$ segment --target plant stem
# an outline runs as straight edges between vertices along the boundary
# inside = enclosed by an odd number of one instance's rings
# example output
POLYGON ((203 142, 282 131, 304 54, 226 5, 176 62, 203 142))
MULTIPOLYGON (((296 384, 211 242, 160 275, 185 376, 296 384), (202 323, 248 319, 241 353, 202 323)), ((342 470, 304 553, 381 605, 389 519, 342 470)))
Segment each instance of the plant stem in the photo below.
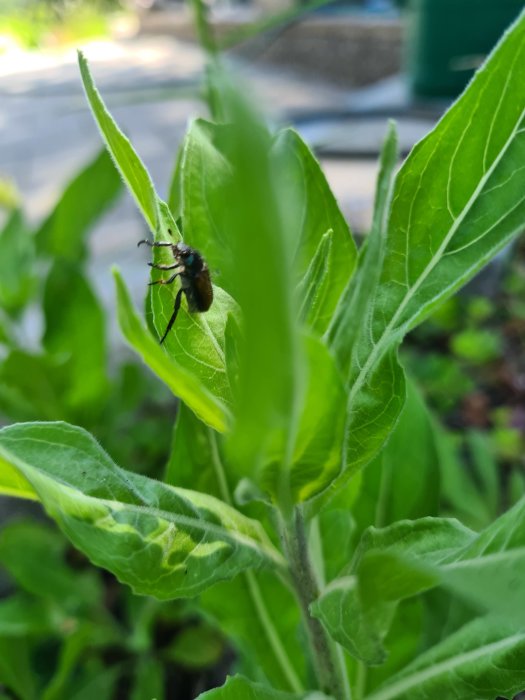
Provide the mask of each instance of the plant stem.
POLYGON ((357 670, 356 684, 357 700, 362 700, 365 694, 367 674, 367 668, 363 662, 359 661, 358 663, 357 670))
MULTIPOLYGON (((260 586, 253 572, 249 570, 243 574, 251 601, 268 642, 269 647, 272 651, 276 661, 291 690, 296 693, 304 692, 304 688, 273 623, 272 618, 265 603, 260 586)), ((229 505, 233 507, 233 503, 226 475, 217 443, 216 435, 213 430, 208 429, 213 465, 222 499, 229 505)))
POLYGON ((296 507, 289 523, 281 523, 283 544, 291 569, 292 578, 295 590, 302 612, 312 653, 313 663, 321 690, 338 700, 352 700, 351 692, 348 679, 343 655, 337 644, 330 638, 320 621, 310 615, 309 605, 319 597, 319 588, 311 561, 304 522, 301 511, 296 507))
POLYGON ((217 48, 214 36, 208 20, 208 8, 202 0, 191 0, 194 16, 194 21, 200 45, 210 57, 217 55, 217 48))

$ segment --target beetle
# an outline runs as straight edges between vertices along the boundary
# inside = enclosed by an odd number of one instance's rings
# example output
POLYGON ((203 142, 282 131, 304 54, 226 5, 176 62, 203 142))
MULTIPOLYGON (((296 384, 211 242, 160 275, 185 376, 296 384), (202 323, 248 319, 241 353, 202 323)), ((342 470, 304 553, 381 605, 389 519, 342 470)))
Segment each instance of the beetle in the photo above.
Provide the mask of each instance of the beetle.
MULTIPOLYGON (((181 305, 182 294, 184 293, 187 299, 188 309, 191 313, 199 313, 206 312, 210 307, 213 301, 213 289, 208 267, 204 259, 197 250, 181 242, 175 243, 160 241, 150 241, 145 239, 138 242, 138 246, 145 244, 151 247, 163 247, 170 248, 174 259, 174 264, 165 265, 149 262, 148 266, 160 270, 179 270, 167 279, 161 279, 150 282, 149 286, 159 284, 164 285, 173 283, 180 276, 181 286, 175 298, 173 313, 159 344, 163 343, 174 324, 181 305)), ((167 231, 171 234, 171 230, 167 231)))

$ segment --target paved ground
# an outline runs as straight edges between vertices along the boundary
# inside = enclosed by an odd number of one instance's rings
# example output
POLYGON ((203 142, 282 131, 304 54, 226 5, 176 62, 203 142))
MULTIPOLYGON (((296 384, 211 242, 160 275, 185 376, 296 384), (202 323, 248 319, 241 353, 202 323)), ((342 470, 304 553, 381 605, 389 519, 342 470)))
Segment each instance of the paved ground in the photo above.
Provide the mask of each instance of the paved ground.
MULTIPOLYGON (((66 182, 100 148, 100 139, 83 97, 74 50, 59 53, 21 54, 0 59, 0 172, 13 178, 22 194, 25 209, 31 220, 37 221, 47 213, 66 182)), ((160 192, 165 194, 173 163, 172 159, 189 118, 203 112, 203 105, 188 96, 188 87, 198 79, 203 64, 199 49, 171 38, 154 36, 115 42, 94 43, 84 47, 98 85, 118 123, 125 130, 148 167, 160 192)), ((342 149, 350 153, 351 158, 322 158, 325 170, 344 211, 354 228, 364 232, 369 225, 377 163, 370 155, 376 151, 386 127, 386 116, 348 122, 339 118, 348 110, 395 109, 407 103, 401 79, 390 80, 380 86, 354 93, 297 79, 292 75, 255 66, 239 66, 241 77, 277 122, 293 114, 335 112, 336 119, 299 121, 306 138, 332 152, 342 149)), ((117 261, 135 286, 140 300, 148 272, 133 243, 141 237, 144 226, 129 197, 125 194, 121 202, 95 231, 92 240, 94 257, 93 274, 101 293, 109 302, 112 296, 109 274, 109 265, 117 261)), ((428 120, 407 125, 403 138, 409 146, 427 130, 428 120)))

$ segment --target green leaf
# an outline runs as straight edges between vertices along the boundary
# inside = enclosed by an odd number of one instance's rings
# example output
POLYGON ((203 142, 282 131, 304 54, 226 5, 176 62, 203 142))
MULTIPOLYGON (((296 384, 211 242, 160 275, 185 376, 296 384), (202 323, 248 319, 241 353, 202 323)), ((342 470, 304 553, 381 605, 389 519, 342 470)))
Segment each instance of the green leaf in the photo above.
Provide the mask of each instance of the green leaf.
POLYGON ((436 429, 422 397, 413 383, 409 382, 407 386, 407 399, 397 424, 386 446, 379 456, 375 458, 363 473, 359 496, 352 510, 357 525, 354 535, 359 537, 368 526, 383 527, 402 519, 415 519, 429 515, 436 515, 438 511, 440 487, 439 470, 440 463, 437 447, 436 429))
MULTIPOLYGON (((72 692, 68 688, 68 697, 71 700, 91 700, 96 697, 99 700, 112 700, 115 696, 115 689, 123 670, 121 665, 114 665, 104 670, 100 670, 90 678, 87 682, 81 683, 77 683, 78 689, 72 692)), ((163 700, 162 696, 158 695, 158 700, 163 700)))
POLYGON ((2 253, 0 257, 0 305, 7 313, 15 315, 20 312, 29 300, 35 288, 36 283, 34 265, 35 260, 34 241, 24 221, 20 210, 14 210, 11 214, 0 233, 0 249, 2 253))
POLYGON ((343 218, 313 156, 293 132, 286 132, 272 147, 252 124, 245 124, 236 131, 234 125, 215 125, 199 120, 193 123, 186 139, 182 163, 183 229, 190 242, 200 249, 207 247, 210 265, 220 269, 244 311, 244 329, 239 341, 238 384, 237 420, 230 446, 241 473, 254 479, 276 499, 285 495, 293 501, 307 500, 325 488, 340 471, 343 430, 343 387, 334 362, 324 345, 313 338, 300 339, 285 298, 292 295, 292 277, 314 284, 314 269, 309 269, 310 260, 328 228, 332 227, 327 264, 330 272, 306 313, 319 318, 324 329, 355 263, 355 247, 343 218), (244 153, 250 147, 260 167, 246 163, 244 153), (233 210, 223 204, 234 197, 243 203, 233 210), (277 184, 264 182, 269 173, 280 172, 277 184), (285 450, 291 455, 289 464, 282 463, 285 450), (290 430, 293 413, 297 413, 294 430, 290 430), (265 257, 264 268, 254 262, 265 257), (294 404, 293 395, 302 396, 294 404), (279 217, 272 208, 280 208, 279 217), (306 360, 301 368, 300 356, 306 360), (321 403, 318 396, 327 396, 321 403))
POLYGON ((164 692, 165 683, 163 666, 160 661, 145 655, 140 659, 136 669, 133 689, 130 700, 144 700, 148 699, 157 700, 164 700, 165 695, 164 692))
POLYGON ((166 469, 165 483, 184 488, 192 488, 218 497, 222 496, 214 467, 214 462, 217 458, 218 442, 218 436, 189 410, 185 404, 179 404, 176 421, 173 433, 172 448, 166 469))
POLYGON ((522 689, 525 683, 525 668, 523 664, 525 649, 525 634, 510 623, 506 623, 498 618, 481 618, 465 626, 447 639, 421 655, 398 674, 392 677, 380 688, 366 696, 365 700, 453 700, 493 700, 496 695, 511 697, 522 689))
POLYGON ((77 262, 86 257, 85 236, 96 222, 115 201, 122 189, 122 182, 105 148, 69 183, 55 207, 36 233, 37 250, 52 257, 77 262))
POLYGON ((220 688, 208 691, 198 696, 200 700, 295 700, 329 700, 327 696, 319 692, 310 692, 299 694, 292 694, 276 690, 257 683, 253 683, 247 679, 241 676, 228 677, 226 683, 220 688))
MULTIPOLYGON (((290 690, 301 689, 301 680, 305 674, 304 664, 305 660, 304 650, 298 639, 297 630, 300 624, 299 612, 291 594, 281 581, 267 573, 259 572, 255 577, 253 572, 248 571, 232 580, 218 584, 201 595, 197 611, 205 613, 233 643, 239 656, 243 672, 257 680, 268 681, 275 687, 290 690)), ((225 456, 220 437, 202 423, 185 407, 180 406, 173 438, 173 447, 168 466, 167 481, 175 486, 192 487, 228 500, 232 489, 231 476, 232 470, 225 456)))
POLYGON ((0 637, 0 682, 15 692, 17 697, 21 700, 34 700, 38 697, 36 688, 37 680, 31 668, 29 643, 27 639, 14 639, 11 637, 0 637))
POLYGON ((202 421, 220 432, 225 432, 228 420, 228 412, 220 397, 211 393, 207 387, 203 385, 199 378, 189 371, 166 352, 150 334, 134 310, 129 293, 118 271, 114 269, 114 275, 116 286, 118 318, 122 333, 128 342, 139 354, 150 368, 171 390, 177 396, 189 406, 202 421))
POLYGON ((474 538, 475 534, 455 521, 442 519, 424 518, 416 521, 402 521, 382 530, 371 527, 364 534, 353 560, 341 576, 328 586, 311 608, 313 614, 321 619, 331 635, 354 655, 369 664, 381 664, 387 657, 382 643, 390 627, 398 601, 434 587, 440 580, 436 568, 438 564, 474 538))
POLYGON ((380 660, 380 655, 371 656, 365 644, 371 638, 380 643, 390 624, 390 617, 397 601, 441 585, 459 594, 467 601, 516 622, 524 622, 522 601, 525 591, 525 500, 523 497, 516 505, 478 535, 453 520, 425 518, 414 521, 402 521, 382 530, 371 528, 365 532, 354 559, 343 576, 327 587, 313 607, 315 614, 321 618, 334 637, 353 653, 372 664, 380 660), (365 638, 356 640, 355 626, 347 611, 364 618, 365 638))
POLYGON ((93 571, 79 572, 68 567, 65 562, 66 542, 60 533, 43 524, 30 521, 21 521, 5 526, 0 533, 0 561, 21 589, 36 596, 56 602, 63 610, 72 611, 89 608, 101 602, 102 592, 99 582, 93 571))
POLYGON ((49 515, 54 518, 71 541, 97 565, 107 568, 136 592, 164 599, 194 596, 218 581, 231 578, 246 568, 265 566, 283 568, 283 559, 271 544, 260 524, 247 518, 215 498, 192 491, 170 487, 151 479, 119 469, 89 434, 79 428, 60 423, 52 424, 17 424, 0 431, 0 453, 2 460, 0 475, 0 491, 4 472, 3 463, 21 473, 34 489, 49 515))
MULTIPOLYGON (((226 328, 230 317, 238 314, 238 308, 232 297, 219 287, 213 286, 213 306, 205 313, 192 313, 188 311, 185 297, 183 298, 176 324, 165 339, 164 346, 171 357, 195 377, 214 394, 227 404, 232 402, 231 389, 225 361, 226 328)), ((159 338, 163 336, 174 310, 175 299, 180 287, 173 285, 169 286, 159 285, 150 290, 150 298, 153 317, 153 324, 159 338)), ((163 223, 156 239, 173 243, 175 238, 180 240, 180 234, 166 205, 159 201, 159 210, 161 219, 163 223), (171 231, 171 235, 165 235, 164 230, 171 231)), ((169 248, 157 248, 154 252, 155 263, 173 264, 173 251, 169 248)), ((157 270, 152 270, 152 282, 157 280, 162 276, 157 270)))
POLYGON ((275 688, 298 691, 302 688, 307 673, 304 647, 299 637, 300 614, 292 594, 281 582, 266 572, 261 572, 256 576, 250 571, 231 581, 222 583, 204 592, 198 605, 232 642, 238 655, 241 670, 255 680, 270 684, 275 688))
POLYGON ((341 576, 329 584, 325 589, 318 600, 311 604, 310 609, 312 616, 321 620, 331 636, 335 640, 355 657, 370 665, 383 663, 386 658, 386 652, 383 645, 383 641, 391 622, 394 610, 392 605, 382 601, 375 606, 371 613, 367 611, 360 598, 359 581, 355 576, 341 576))
POLYGON ((351 347, 351 362, 344 367, 348 377, 347 474, 353 473, 371 459, 382 445, 394 425, 403 403, 401 373, 395 359, 396 348, 406 332, 422 321, 440 303, 466 282, 525 226, 525 207, 521 175, 525 153, 525 87, 520 67, 525 55, 525 18, 523 14, 495 50, 461 97, 426 138, 417 144, 397 176, 392 197, 380 273, 363 315, 356 317, 352 308, 347 309, 346 316, 352 323, 345 323, 336 343, 337 350, 346 346, 353 332, 350 327, 358 324, 359 332, 351 347))
MULTIPOLYGON (((223 290, 215 285, 213 304, 206 313, 191 313, 187 310, 186 301, 182 303, 175 325, 166 338, 163 345, 171 359, 190 373, 211 393, 230 406, 232 402, 232 394, 225 359, 225 335, 228 316, 238 313, 235 301, 223 290)), ((155 325, 159 339, 163 335, 174 309, 174 302, 178 289, 160 285, 158 289, 152 292, 152 302, 155 325)))
POLYGON ((48 635, 57 631, 57 621, 53 618, 52 609, 45 601, 36 599, 24 594, 16 593, 0 602, 0 638, 13 637, 23 638, 48 635))
MULTIPOLYGON (((316 567, 324 573, 323 580, 328 582, 336 578, 348 562, 354 549, 353 538, 355 523, 349 508, 343 507, 345 504, 335 507, 333 502, 330 507, 320 512, 318 516, 318 536, 320 540, 320 549, 317 560, 321 563, 316 567)), ((311 527, 315 529, 315 520, 311 527)))
POLYGON ((179 187, 181 199, 179 205, 182 215, 182 223, 185 239, 204 254, 213 277, 218 279, 221 286, 236 297, 235 274, 231 274, 234 263, 231 259, 230 222, 234 215, 229 212, 230 207, 225 205, 233 177, 233 166, 229 159, 233 138, 232 125, 214 124, 201 119, 191 122, 185 138, 181 155, 181 170, 179 187))
POLYGON ((344 412, 345 398, 343 383, 331 354, 323 342, 312 336, 304 336, 304 352, 307 374, 289 467, 275 469, 281 454, 276 449, 274 464, 270 463, 261 479, 263 487, 268 489, 276 498, 285 478, 288 482, 287 489, 294 502, 306 501, 324 490, 340 472, 344 435, 345 416, 344 412))
POLYGON ((143 215, 152 232, 157 232, 159 222, 158 201, 150 175, 132 147, 129 141, 118 127, 107 109, 96 88, 86 60, 79 50, 78 55, 79 67, 86 95, 96 122, 100 130, 103 139, 114 162, 143 215))
POLYGON ((213 666, 218 663, 224 651, 224 641, 221 635, 217 631, 206 625, 201 624, 187 627, 181 630, 167 652, 170 661, 187 668, 198 670, 213 666))
POLYGON ((489 510, 489 500, 480 493, 468 467, 464 460, 465 448, 460 436, 455 435, 441 427, 436 427, 437 447, 439 455, 442 509, 446 509, 459 518, 466 524, 473 528, 480 529, 492 521, 494 517, 489 510))
POLYGON ((342 292, 352 276, 356 262, 357 250, 346 222, 331 191, 319 164, 308 147, 296 132, 291 129, 280 131, 274 141, 271 157, 283 229, 292 243, 294 251, 293 270, 301 281, 317 257, 319 263, 318 252, 325 234, 330 231, 330 246, 324 246, 323 270, 327 273, 317 277, 315 296, 315 313, 309 315, 312 327, 321 334, 327 329, 342 292))
POLYGON ((224 98, 232 115, 232 125, 215 125, 199 120, 191 125, 185 146, 182 166, 183 230, 189 242, 203 252, 212 270, 219 268, 220 281, 239 303, 243 316, 242 336, 239 351, 239 378, 234 409, 235 420, 230 441, 230 453, 242 476, 277 450, 282 456, 291 433, 289 427, 299 405, 297 399, 303 387, 301 377, 301 349, 293 303, 292 249, 279 218, 271 174, 270 139, 238 95, 233 96, 226 91, 224 98))
POLYGON ((333 243, 333 230, 329 229, 322 237, 306 271, 303 277, 297 285, 297 297, 299 301, 299 318, 301 323, 319 331, 324 326, 323 319, 325 308, 325 294, 329 288, 330 282, 330 262, 333 243))
POLYGON ((491 611, 497 612, 513 620, 525 621, 525 613, 522 603, 525 592, 525 498, 522 499, 480 533, 471 543, 466 545, 447 560, 440 568, 440 574, 445 585, 469 600, 491 611))
POLYGON ((357 269, 346 288, 334 318, 328 331, 328 335, 342 367, 347 367, 350 360, 353 347, 359 332, 359 324, 355 321, 364 317, 371 298, 378 283, 388 232, 388 221, 393 193, 395 170, 399 156, 396 126, 394 122, 389 122, 388 131, 383 144, 380 156, 379 171, 376 188, 373 217, 371 229, 360 250, 357 269))
POLYGON ((51 679, 42 695, 42 700, 59 700, 69 695, 69 684, 84 654, 97 644, 96 630, 92 624, 83 622, 79 625, 65 640, 61 648, 56 669, 51 679))
MULTIPOLYGON (((400 602, 389 630, 383 643, 388 653, 386 660, 379 666, 362 666, 363 674, 363 697, 372 690, 381 685, 390 677, 405 667, 426 648, 424 636, 424 614, 425 608, 421 598, 414 598, 400 602)), ((441 612, 441 621, 447 616, 448 608, 441 612)), ((450 597, 447 597, 447 603, 450 603, 450 597)))
POLYGON ((55 420, 63 418, 67 410, 64 405, 63 398, 67 391, 67 386, 66 382, 67 374, 56 360, 46 355, 34 355, 18 350, 12 350, 0 366, 0 410, 12 419, 19 420, 33 420, 42 417, 49 420, 55 420))
POLYGON ((84 417, 87 411, 100 408, 104 405, 109 386, 106 371, 105 319, 103 311, 85 276, 76 264, 57 260, 49 272, 44 291, 43 309, 46 323, 43 344, 49 354, 62 361, 65 386, 62 398, 66 410, 62 417, 74 416, 80 411, 84 417), (68 407, 72 413, 66 412, 68 407))
POLYGON ((168 191, 167 204, 176 222, 180 222, 182 215, 182 161, 184 154, 184 143, 183 143, 177 154, 174 168, 172 174, 168 191))

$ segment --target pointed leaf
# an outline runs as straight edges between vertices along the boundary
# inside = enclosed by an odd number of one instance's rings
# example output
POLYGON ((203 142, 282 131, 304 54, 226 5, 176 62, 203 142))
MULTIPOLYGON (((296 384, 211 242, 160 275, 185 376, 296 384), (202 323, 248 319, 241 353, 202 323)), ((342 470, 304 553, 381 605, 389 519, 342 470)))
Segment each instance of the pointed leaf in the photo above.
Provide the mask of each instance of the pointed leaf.
POLYGON ((28 639, 4 637, 0 637, 0 682, 8 688, 14 691, 21 700, 36 700, 38 697, 36 686, 37 686, 37 679, 32 670, 30 655, 30 647, 28 639))
POLYGON ((372 462, 362 474, 362 482, 358 498, 352 512, 356 525, 354 536, 357 540, 368 526, 382 527, 404 519, 415 519, 429 515, 437 515, 439 503, 439 470, 440 464, 437 446, 438 436, 429 412, 421 395, 413 383, 409 381, 407 385, 407 399, 398 422, 384 449, 372 462))
POLYGON ((314 336, 304 336, 304 353, 306 364, 305 388, 294 441, 289 443, 293 446, 289 467, 276 467, 280 454, 277 448, 275 455, 275 462, 267 465, 262 476, 261 485, 276 498, 285 478, 287 481, 287 489, 294 502, 306 501, 318 494, 331 484, 340 471, 343 446, 345 416, 344 412, 345 396, 343 384, 334 360, 326 346, 314 336))
POLYGON ((325 309, 325 297, 330 284, 330 264, 333 241, 333 231, 331 228, 323 235, 304 275, 297 286, 297 296, 299 300, 299 319, 303 324, 322 332, 323 328, 323 317, 325 309))
POLYGON ((326 231, 332 231, 331 245, 325 252, 325 264, 330 274, 319 283, 317 293, 322 301, 318 306, 313 328, 321 334, 327 329, 342 292, 353 274, 357 257, 357 250, 346 222, 331 191, 317 160, 297 132, 291 129, 284 129, 275 138, 272 150, 272 163, 283 229, 291 241, 294 252, 294 272, 301 279, 308 269, 326 231))
POLYGON ((14 210, 9 217, 0 233, 0 249, 2 253, 0 257, 0 307, 10 314, 16 315, 28 302, 35 287, 36 280, 34 266, 35 255, 33 239, 24 221, 20 210, 14 210))
POLYGON ((438 564, 474 538, 475 534, 455 521, 442 519, 424 518, 417 521, 402 521, 382 530, 371 527, 364 533, 353 560, 339 578, 328 586, 311 608, 313 614, 321 619, 333 637, 354 655, 369 664, 381 664, 387 656, 382 642, 390 627, 398 601, 434 587, 440 580, 436 568, 438 564))
POLYGON ((35 234, 37 247, 40 252, 55 258, 65 258, 71 261, 78 262, 86 256, 85 238, 89 230, 114 202, 122 190, 122 182, 108 152, 104 149, 83 169, 79 172, 67 186, 55 207, 35 234))
POLYGON ((359 329, 358 319, 364 319, 367 307, 377 285, 385 251, 385 245, 388 233, 388 222, 394 186, 395 170, 399 156, 397 132, 395 122, 390 122, 380 155, 379 171, 376 188, 372 226, 360 250, 357 269, 346 288, 328 332, 332 345, 342 367, 347 367, 350 360, 351 354, 359 329))
POLYGON ((270 543, 259 523, 249 519, 215 498, 192 491, 170 487, 151 479, 118 468, 90 435, 81 429, 61 423, 17 424, 0 431, 0 489, 4 463, 21 473, 34 489, 50 516, 54 518, 71 541, 97 565, 107 568, 136 592, 164 599, 197 595, 215 582, 233 577, 242 570, 265 565, 279 568, 283 566, 282 558, 270 543))
POLYGON ((525 633, 512 624, 503 622, 497 618, 482 618, 467 625, 444 641, 424 653, 397 675, 392 677, 380 688, 366 696, 365 700, 454 700, 493 700, 497 696, 512 697, 525 686, 525 668, 523 661, 525 650, 525 633))
MULTIPOLYGON (((196 384, 202 383, 213 392, 218 392, 222 399, 228 401, 229 387, 224 366, 224 330, 229 312, 233 310, 233 301, 222 290, 215 288, 215 298, 211 310, 206 314, 188 314, 183 303, 176 330, 170 334, 166 341, 168 352, 179 364, 198 376, 190 379, 196 384)), ((86 59, 79 51, 79 65, 86 94, 96 121, 110 153, 152 232, 157 240, 175 242, 181 238, 177 225, 168 207, 156 194, 153 183, 145 167, 122 132, 116 124, 103 102, 95 86, 86 59)), ((162 336, 173 311, 174 297, 179 288, 152 289, 151 305, 153 312, 153 321, 158 333, 162 336)), ((155 262, 173 262, 173 256, 166 250, 155 250, 155 262)), ((154 280, 159 277, 155 271, 154 280)))
MULTIPOLYGON (((394 361, 395 350, 405 333, 419 323, 441 302, 469 279, 525 226, 525 197, 523 187, 525 148, 525 83, 522 78, 521 65, 525 58, 525 14, 518 21, 505 36, 461 97, 428 136, 415 147, 396 178, 391 204, 380 275, 363 315, 351 321, 359 327, 348 368, 348 449, 346 463, 349 475, 369 461, 382 445, 393 427, 404 401, 399 394, 399 369, 394 361), (397 398, 384 407, 393 390, 397 398)), ((346 346, 345 332, 340 333, 337 348, 346 346)))
POLYGON ((96 87, 90 72, 88 64, 83 54, 78 51, 78 59, 80 71, 86 95, 96 122, 100 130, 103 139, 114 162, 136 202, 152 232, 156 231, 158 227, 158 203, 151 177, 127 138, 118 127, 106 107, 96 87))
POLYGON ((105 316, 102 309, 87 279, 77 264, 58 260, 52 267, 48 275, 44 290, 43 308, 46 322, 43 344, 48 354, 63 362, 63 381, 66 386, 63 392, 62 400, 67 408, 81 412, 84 417, 90 408, 101 408, 105 402, 108 386, 106 367, 105 316))

